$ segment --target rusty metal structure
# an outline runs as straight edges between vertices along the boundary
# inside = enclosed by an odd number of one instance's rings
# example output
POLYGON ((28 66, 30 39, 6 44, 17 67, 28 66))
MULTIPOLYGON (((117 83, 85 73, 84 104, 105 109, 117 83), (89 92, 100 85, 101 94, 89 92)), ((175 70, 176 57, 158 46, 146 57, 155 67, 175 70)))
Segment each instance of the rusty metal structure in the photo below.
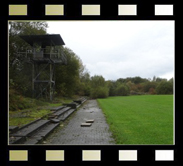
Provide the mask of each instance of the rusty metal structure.
POLYGON ((20 51, 18 52, 19 56, 24 57, 25 62, 31 64, 32 68, 32 97, 35 98, 43 97, 48 99, 52 101, 53 99, 55 87, 55 65, 58 64, 65 65, 67 64, 67 60, 65 55, 60 46, 65 45, 64 41, 63 40, 59 34, 48 34, 44 35, 32 35, 20 36, 20 39, 21 38, 31 46, 29 49, 24 49, 24 51, 20 51))

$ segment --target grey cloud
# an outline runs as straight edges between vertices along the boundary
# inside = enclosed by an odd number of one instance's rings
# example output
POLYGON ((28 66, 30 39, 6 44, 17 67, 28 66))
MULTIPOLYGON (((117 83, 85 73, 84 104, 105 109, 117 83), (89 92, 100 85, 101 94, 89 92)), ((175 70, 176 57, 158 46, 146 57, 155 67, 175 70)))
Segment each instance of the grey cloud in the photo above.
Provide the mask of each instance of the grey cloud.
POLYGON ((174 21, 76 21, 69 21, 65 22, 60 20, 55 27, 50 23, 49 33, 60 33, 63 38, 65 42, 67 47, 71 48, 82 60, 92 75, 96 74, 102 75, 107 79, 116 80, 114 79, 136 76, 140 76, 144 78, 151 78, 155 75, 158 76, 162 76, 171 77, 174 72, 174 21))

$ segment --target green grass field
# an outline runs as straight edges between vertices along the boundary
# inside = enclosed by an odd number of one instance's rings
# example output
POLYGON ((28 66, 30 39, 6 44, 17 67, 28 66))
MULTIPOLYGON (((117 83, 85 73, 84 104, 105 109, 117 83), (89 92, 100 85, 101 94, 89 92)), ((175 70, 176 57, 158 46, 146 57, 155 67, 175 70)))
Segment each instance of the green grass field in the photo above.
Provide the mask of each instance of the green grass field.
POLYGON ((173 95, 143 95, 141 96, 130 96, 110 97, 106 99, 97 99, 100 107, 103 111, 106 117, 106 119, 109 125, 117 144, 137 144, 144 144, 148 145, 155 144, 159 145, 160 144, 166 145, 169 144, 173 144, 173 95))

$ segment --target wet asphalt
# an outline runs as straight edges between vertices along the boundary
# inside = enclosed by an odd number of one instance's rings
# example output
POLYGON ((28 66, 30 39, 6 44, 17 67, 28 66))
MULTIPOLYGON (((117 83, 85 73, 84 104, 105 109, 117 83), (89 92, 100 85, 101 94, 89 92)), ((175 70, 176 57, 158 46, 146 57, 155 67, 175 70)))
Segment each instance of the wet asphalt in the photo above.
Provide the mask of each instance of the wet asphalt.
POLYGON ((51 145, 55 144, 62 145, 114 145, 115 143, 114 139, 112 138, 112 134, 109 130, 109 126, 106 122, 105 116, 104 115, 101 109, 100 109, 96 100, 88 100, 72 115, 67 124, 63 127, 59 129, 55 132, 51 134, 47 140, 46 139, 45 144, 49 144, 51 145), (93 120, 94 118, 94 121, 90 127, 81 127, 81 123, 85 123, 87 119, 88 120, 93 120))

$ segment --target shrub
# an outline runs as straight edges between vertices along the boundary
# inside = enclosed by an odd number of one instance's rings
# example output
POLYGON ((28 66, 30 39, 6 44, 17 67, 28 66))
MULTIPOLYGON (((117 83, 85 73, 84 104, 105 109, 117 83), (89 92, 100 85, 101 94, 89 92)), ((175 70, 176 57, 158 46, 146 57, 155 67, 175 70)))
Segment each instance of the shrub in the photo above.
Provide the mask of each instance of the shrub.
POLYGON ((97 87, 99 88, 95 88, 91 89, 91 92, 90 97, 95 99, 96 98, 107 98, 109 94, 109 91, 107 87, 97 87))
POLYGON ((9 90, 9 110, 11 111, 15 111, 24 109, 34 107, 35 105, 35 104, 32 99, 23 97, 22 95, 15 90, 11 88, 9 90))
POLYGON ((157 94, 173 94, 173 83, 171 82, 165 81, 161 81, 157 87, 156 90, 157 94))
POLYGON ((155 89, 151 87, 149 90, 149 94, 156 94, 156 93, 155 89))
POLYGON ((116 90, 116 94, 120 96, 125 96, 129 95, 130 91, 128 86, 124 84, 122 84, 118 86, 116 90))
POLYGON ((89 86, 85 86, 84 91, 84 95, 86 96, 90 96, 90 92, 91 90, 89 86))

